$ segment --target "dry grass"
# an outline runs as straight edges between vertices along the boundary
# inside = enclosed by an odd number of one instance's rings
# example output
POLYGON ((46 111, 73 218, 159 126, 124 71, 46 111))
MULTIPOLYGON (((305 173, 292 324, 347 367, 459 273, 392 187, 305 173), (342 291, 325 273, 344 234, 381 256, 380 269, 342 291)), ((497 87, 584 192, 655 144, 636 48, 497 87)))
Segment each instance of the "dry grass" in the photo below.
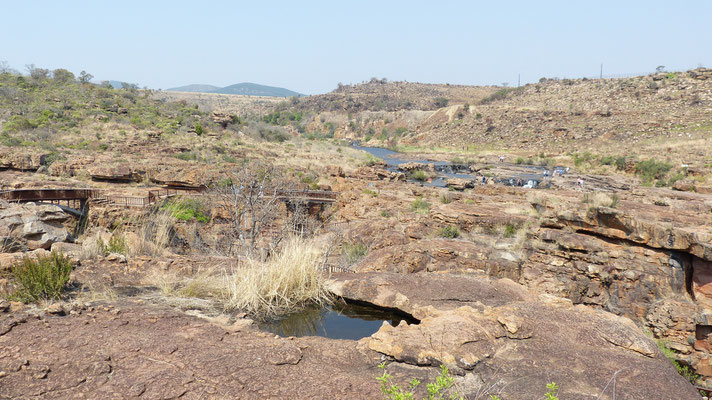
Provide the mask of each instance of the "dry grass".
POLYGON ((591 205, 589 206, 595 208, 602 207, 607 207, 614 208, 619 204, 619 199, 617 195, 613 194, 609 195, 601 192, 597 192, 593 193, 586 193, 583 197, 582 202, 591 205))
POLYGON ((169 245, 173 236, 173 220, 169 211, 161 211, 146 215, 140 223, 136 235, 136 240, 131 244, 129 253, 133 256, 140 255, 144 255, 156 257, 162 255, 169 245))
POLYGON ((238 309, 262 318, 267 318, 294 310, 313 303, 327 303, 330 297, 325 282, 327 277, 322 273, 321 264, 323 257, 323 250, 312 242, 294 236, 286 242, 280 252, 264 262, 248 261, 233 273, 224 275, 225 300, 227 309, 238 309))

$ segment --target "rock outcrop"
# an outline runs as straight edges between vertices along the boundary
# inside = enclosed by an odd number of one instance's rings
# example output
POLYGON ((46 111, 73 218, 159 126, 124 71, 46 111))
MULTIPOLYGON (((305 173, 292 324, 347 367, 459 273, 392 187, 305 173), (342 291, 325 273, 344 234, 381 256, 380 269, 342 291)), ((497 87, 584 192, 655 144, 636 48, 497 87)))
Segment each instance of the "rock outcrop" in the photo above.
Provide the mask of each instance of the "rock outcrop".
POLYGON ((486 384, 460 387, 465 395, 474 396, 490 390, 503 398, 522 399, 538 398, 547 383, 554 381, 561 385, 560 398, 573 399, 593 399, 611 389, 607 383, 616 380, 616 396, 623 398, 698 398, 695 389, 676 372, 654 343, 631 320, 581 305, 575 306, 568 300, 547 295, 535 296, 522 286, 506 279, 494 280, 471 274, 465 275, 409 274, 363 274, 340 277, 332 283, 332 290, 346 298, 406 312, 420 320, 419 324, 409 325, 404 322, 395 327, 385 323, 377 333, 360 341, 361 346, 393 358, 397 362, 415 365, 449 365, 461 382, 478 381, 486 384))
POLYGON ((10 251, 42 249, 50 249, 53 243, 60 242, 68 242, 72 240, 71 235, 63 225, 70 217, 58 207, 53 205, 18 204, 10 203, 0 200, 0 240, 6 251, 10 251))

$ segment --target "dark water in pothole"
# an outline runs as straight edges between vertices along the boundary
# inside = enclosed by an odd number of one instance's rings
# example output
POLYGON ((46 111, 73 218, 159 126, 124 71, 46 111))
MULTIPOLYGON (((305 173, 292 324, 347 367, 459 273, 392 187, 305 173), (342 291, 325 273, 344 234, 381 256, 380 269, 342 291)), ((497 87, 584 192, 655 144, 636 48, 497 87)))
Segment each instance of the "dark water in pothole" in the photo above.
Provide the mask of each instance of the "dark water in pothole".
POLYGON ((403 314, 367 306, 339 301, 327 307, 310 307, 300 312, 288 315, 284 318, 259 324, 260 329, 271 332, 283 337, 293 336, 297 337, 306 336, 318 336, 336 339, 344 339, 357 340, 369 336, 378 331, 384 320, 396 327, 403 319, 410 324, 417 324, 418 321, 403 314))

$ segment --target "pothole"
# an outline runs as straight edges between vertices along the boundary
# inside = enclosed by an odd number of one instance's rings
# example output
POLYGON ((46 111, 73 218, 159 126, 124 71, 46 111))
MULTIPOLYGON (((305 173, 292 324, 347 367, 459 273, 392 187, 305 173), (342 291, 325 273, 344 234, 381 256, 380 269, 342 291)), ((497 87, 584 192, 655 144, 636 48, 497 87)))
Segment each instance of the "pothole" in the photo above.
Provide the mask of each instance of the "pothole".
POLYGON ((341 300, 329 306, 323 307, 314 306, 297 313, 290 314, 283 318, 258 324, 260 329, 285 337, 320 336, 335 339, 342 339, 357 340, 369 336, 378 331, 384 320, 393 326, 397 326, 401 321, 405 321, 409 324, 416 324, 420 322, 408 314, 395 310, 379 308, 359 303, 348 302, 341 300))

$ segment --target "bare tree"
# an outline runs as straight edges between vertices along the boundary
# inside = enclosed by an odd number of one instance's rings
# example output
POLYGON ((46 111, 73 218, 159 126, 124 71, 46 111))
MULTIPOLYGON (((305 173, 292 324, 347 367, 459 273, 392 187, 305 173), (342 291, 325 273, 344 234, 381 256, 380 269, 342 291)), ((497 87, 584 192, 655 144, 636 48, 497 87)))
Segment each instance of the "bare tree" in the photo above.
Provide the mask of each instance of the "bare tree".
MULTIPOLYGON (((281 226, 276 225, 283 209, 282 201, 286 199, 285 194, 293 187, 280 170, 268 163, 246 163, 239 167, 226 173, 226 179, 218 185, 214 190, 215 207, 219 214, 228 220, 229 229, 226 233, 227 246, 224 252, 228 255, 239 255, 253 258, 257 257, 263 258, 280 243, 286 235, 290 224, 288 219, 283 219, 281 226)), ((297 215, 298 211, 292 213, 292 219, 297 215)), ((292 225, 299 223, 295 221, 292 225)))

